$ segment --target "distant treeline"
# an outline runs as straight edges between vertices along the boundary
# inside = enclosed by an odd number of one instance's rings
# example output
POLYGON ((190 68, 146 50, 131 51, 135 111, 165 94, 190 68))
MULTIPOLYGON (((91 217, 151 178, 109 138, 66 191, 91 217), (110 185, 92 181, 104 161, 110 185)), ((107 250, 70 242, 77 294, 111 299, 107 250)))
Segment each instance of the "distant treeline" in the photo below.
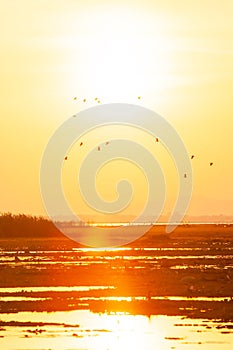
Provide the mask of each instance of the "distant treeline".
POLYGON ((42 217, 31 216, 22 214, 14 215, 10 213, 5 213, 0 215, 0 239, 6 239, 22 237, 27 238, 32 238, 59 237, 63 236, 58 229, 54 226, 52 222, 42 217))

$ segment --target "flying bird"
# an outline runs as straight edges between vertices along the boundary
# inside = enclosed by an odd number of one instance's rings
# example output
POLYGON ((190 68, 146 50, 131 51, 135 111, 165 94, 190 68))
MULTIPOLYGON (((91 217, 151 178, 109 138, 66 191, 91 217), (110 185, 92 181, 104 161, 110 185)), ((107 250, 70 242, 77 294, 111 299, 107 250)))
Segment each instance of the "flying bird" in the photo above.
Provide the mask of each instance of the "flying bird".
POLYGON ((187 174, 185 172, 184 177, 185 178, 187 178, 187 174))
POLYGON ((191 159, 195 158, 194 157, 194 155, 191 155, 191 159))
POLYGON ((212 166, 213 164, 213 162, 210 162, 209 165, 212 166))
POLYGON ((138 100, 142 99, 141 98, 141 96, 138 96, 138 100))
POLYGON ((104 144, 108 145, 109 143, 109 141, 108 141, 104 144))
POLYGON ((75 100, 77 100, 77 97, 72 98, 75 100))
POLYGON ((98 99, 96 96, 95 100, 97 101, 98 99))
POLYGON ((100 146, 98 146, 98 151, 100 151, 100 146))
POLYGON ((156 142, 159 142, 159 140, 156 136, 156 142))
POLYGON ((83 99, 84 104, 86 101, 86 99, 83 99))
POLYGON ((68 158, 69 157, 65 156, 64 160, 67 160, 68 158))
POLYGON ((83 142, 81 142, 80 145, 81 147, 83 144, 83 142))

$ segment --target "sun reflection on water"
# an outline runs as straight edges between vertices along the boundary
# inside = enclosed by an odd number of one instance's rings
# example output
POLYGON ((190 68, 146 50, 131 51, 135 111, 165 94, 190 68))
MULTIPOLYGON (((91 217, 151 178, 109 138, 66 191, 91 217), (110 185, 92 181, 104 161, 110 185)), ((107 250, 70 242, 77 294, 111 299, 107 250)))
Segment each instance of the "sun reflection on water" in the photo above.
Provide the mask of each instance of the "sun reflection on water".
POLYGON ((138 315, 132 315, 124 313, 112 313, 108 314, 104 313, 96 314, 86 310, 80 310, 78 311, 54 312, 39 312, 35 313, 27 312, 20 312, 16 314, 2 314, 1 321, 9 321, 13 319, 16 321, 21 322, 21 326, 13 327, 5 326, 4 337, 0 339, 0 344, 2 349, 10 349, 25 350, 32 349, 36 350, 47 349, 61 350, 65 349, 110 350, 127 350, 131 348, 135 350, 144 349, 146 350, 195 349, 202 345, 205 350, 229 350, 229 346, 233 341, 233 336, 232 332, 225 332, 223 340, 222 337, 222 331, 216 327, 215 321, 205 321, 202 319, 186 319, 176 316, 153 316, 149 317, 138 315), (22 324, 22 322, 46 322, 46 326, 42 324, 33 327, 28 324, 22 324))

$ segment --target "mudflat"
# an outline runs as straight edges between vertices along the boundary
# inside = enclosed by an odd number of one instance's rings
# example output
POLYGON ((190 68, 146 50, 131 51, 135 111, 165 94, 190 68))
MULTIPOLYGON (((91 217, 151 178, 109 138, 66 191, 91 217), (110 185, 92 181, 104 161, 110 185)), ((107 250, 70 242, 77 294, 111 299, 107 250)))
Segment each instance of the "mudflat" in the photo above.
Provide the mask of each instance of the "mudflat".
POLYGON ((48 238, 24 237, 9 239, 1 239, 0 244, 1 252, 0 289, 0 313, 6 313, 24 311, 61 311, 87 309, 96 312, 127 312, 131 314, 154 315, 178 315, 191 318, 219 319, 229 322, 233 320, 233 224, 197 224, 193 225, 182 225, 170 234, 166 234, 164 225, 155 225, 148 233, 136 241, 118 249, 93 249, 81 246, 62 235, 48 238), (77 286, 90 286, 90 288, 76 289, 77 286), (47 290, 39 290, 42 285, 47 290), (61 290, 54 288, 64 286, 61 290))

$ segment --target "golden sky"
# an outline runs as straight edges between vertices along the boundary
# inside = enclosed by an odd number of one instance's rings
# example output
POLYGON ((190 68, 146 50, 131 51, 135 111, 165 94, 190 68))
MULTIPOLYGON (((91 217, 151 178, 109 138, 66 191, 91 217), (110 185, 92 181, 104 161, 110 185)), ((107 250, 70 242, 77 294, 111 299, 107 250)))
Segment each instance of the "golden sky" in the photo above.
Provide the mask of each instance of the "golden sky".
MULTIPOLYGON (((0 130, 1 150, 0 212, 44 214, 40 193, 39 180, 40 161, 47 141, 57 127, 69 117, 85 108, 96 105, 94 99, 97 95, 103 103, 118 102, 140 104, 157 112, 172 124, 182 138, 190 154, 196 154, 193 161, 194 181, 193 195, 189 215, 216 214, 233 215, 233 163, 232 159, 233 149, 233 2, 212 0, 196 1, 183 0, 147 1, 90 1, 60 0, 52 1, 10 0, 0 2, 1 38, 0 73, 1 105, 1 126, 0 130), (84 97, 88 100, 85 104, 81 101, 84 97), (141 101, 136 100, 138 95, 142 96, 141 101), (209 168, 210 160, 215 164, 209 168), (73 101, 76 95, 80 100, 73 101)), ((178 183, 167 176, 172 200, 178 183)), ((141 207, 140 197, 131 208, 141 207)), ((102 188, 103 195, 110 193, 110 189, 102 188)), ((169 204, 166 210, 170 211, 169 204)))

